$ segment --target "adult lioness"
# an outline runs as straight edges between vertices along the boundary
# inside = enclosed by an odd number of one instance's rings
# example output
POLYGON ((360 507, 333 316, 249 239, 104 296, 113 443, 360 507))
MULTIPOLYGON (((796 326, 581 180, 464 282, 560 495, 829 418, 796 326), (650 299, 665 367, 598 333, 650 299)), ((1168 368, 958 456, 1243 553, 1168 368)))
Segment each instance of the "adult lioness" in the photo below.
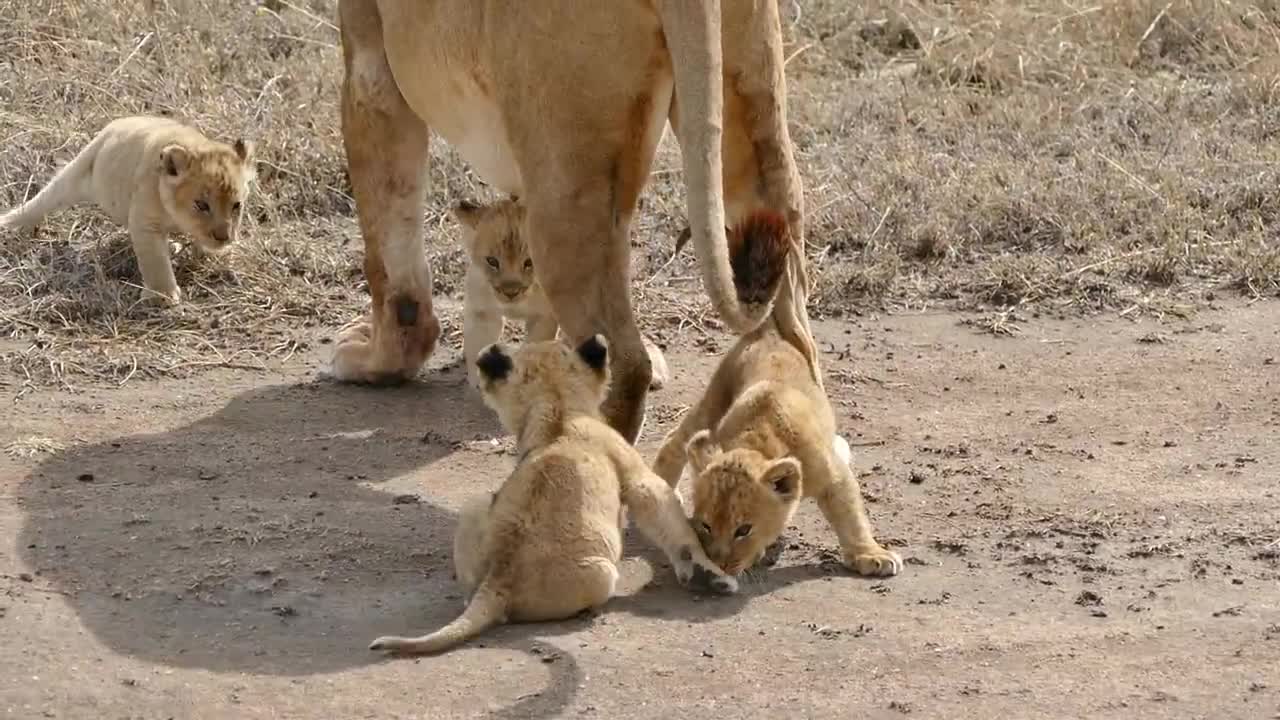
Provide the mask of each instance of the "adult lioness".
POLYGON ((48 213, 82 202, 93 202, 118 224, 127 225, 145 288, 160 297, 177 301, 181 295, 173 272, 167 233, 180 232, 189 235, 202 250, 216 254, 227 250, 236 240, 248 183, 254 178, 253 143, 240 139, 227 143, 211 140, 194 128, 168 118, 139 116, 111 120, 35 197, 0 218, 0 228, 36 226, 48 213))
POLYGON ((556 0, 532 2, 501 0, 340 0, 340 19, 345 71, 342 92, 342 126, 350 176, 365 244, 365 271, 372 297, 371 314, 339 333, 330 370, 339 379, 370 382, 399 380, 416 373, 433 350, 441 329, 431 302, 431 273, 423 253, 423 211, 432 127, 492 185, 521 199, 528 209, 529 243, 540 280, 568 340, 574 343, 601 331, 613 342, 614 384, 604 407, 609 422, 633 443, 640 432, 651 371, 629 299, 629 226, 666 121, 671 120, 682 149, 691 227, 707 290, 722 317, 738 332, 749 331, 772 312, 782 332, 803 348, 815 379, 820 377, 802 297, 806 289, 803 254, 801 187, 787 131, 781 38, 776 0, 654 0, 556 0), (782 286, 761 297, 739 297, 733 292, 724 231, 762 209, 784 214, 797 242, 782 286))
POLYGON ((499 623, 557 620, 603 605, 614 593, 622 547, 621 522, 624 506, 639 528, 665 552, 681 584, 695 581, 723 594, 737 591, 737 583, 707 559, 674 491, 653 474, 633 447, 602 419, 599 408, 609 382, 607 340, 597 334, 573 349, 554 341, 527 343, 511 354, 499 344, 487 346, 478 358, 485 400, 517 438, 521 461, 496 494, 471 501, 461 515, 454 542, 455 575, 470 598, 463 615, 439 631, 420 638, 380 637, 371 644, 371 649, 405 652, 433 652, 449 648, 499 623))
MULTIPOLYGON (((693 465, 693 522, 710 557, 732 575, 755 565, 784 530, 802 497, 812 497, 837 533, 845 566, 861 575, 895 576, 902 568, 901 558, 875 541, 855 476, 851 473, 849 445, 835 434, 835 416, 823 389, 810 377, 805 353, 779 332, 775 322, 767 322, 741 337, 720 362, 701 400, 663 440, 652 469, 675 488, 687 460, 693 465)), ((785 220, 766 217, 736 229, 734 262, 741 278, 765 281, 785 264, 785 220)))
MULTIPOLYGON (((464 200, 453 207, 452 214, 462 227, 463 240, 470 260, 466 270, 463 321, 463 352, 469 380, 478 389, 482 383, 476 361, 481 349, 500 340, 505 318, 518 319, 525 322, 526 341, 534 342, 555 339, 558 331, 558 322, 535 274, 523 228, 525 212, 517 198, 505 198, 486 206, 464 200)), ((644 345, 652 367, 651 390, 660 389, 669 377, 664 355, 657 345, 645 337, 644 345)))

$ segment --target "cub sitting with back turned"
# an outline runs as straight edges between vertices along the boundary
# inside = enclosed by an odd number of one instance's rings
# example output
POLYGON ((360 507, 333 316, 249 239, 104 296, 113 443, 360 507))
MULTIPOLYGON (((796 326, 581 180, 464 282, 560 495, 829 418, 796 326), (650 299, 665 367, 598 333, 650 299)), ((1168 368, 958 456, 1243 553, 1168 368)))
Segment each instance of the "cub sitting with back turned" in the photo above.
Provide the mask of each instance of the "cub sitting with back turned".
MULTIPOLYGON (((523 232, 525 209, 516 198, 507 198, 488 206, 465 200, 454 207, 451 213, 461 226, 464 243, 469 257, 465 282, 464 315, 464 356, 471 384, 478 389, 481 384, 475 361, 481 349, 500 340, 505 317, 525 321, 526 342, 538 342, 557 338, 558 322, 534 273, 534 266, 523 232)), ((662 351, 646 337, 644 343, 652 367, 651 390, 660 389, 667 380, 669 373, 662 351)))
POLYGON ((454 540, 455 573, 470 600, 461 616, 437 632, 419 638, 378 637, 370 649, 414 653, 434 652, 452 647, 499 623, 547 621, 568 618, 584 610, 601 606, 614 594, 622 548, 622 512, 628 511, 640 530, 665 552, 681 584, 707 585, 721 594, 737 592, 737 583, 707 558, 674 490, 652 473, 634 447, 604 420, 599 407, 607 392, 610 374, 606 339, 597 334, 573 349, 556 340, 523 344, 513 355, 496 343, 481 350, 477 361, 485 400, 516 439, 521 460, 497 493, 474 498, 462 511, 454 540))
MULTIPOLYGON (((902 558, 875 541, 852 468, 849 444, 837 435, 834 414, 825 394, 813 378, 805 355, 778 332, 775 322, 769 318, 758 328, 741 337, 722 359, 700 401, 664 439, 652 468, 674 488, 678 483, 687 459, 692 465, 693 523, 710 558, 732 576, 758 563, 786 528, 802 497, 813 497, 838 536, 844 564, 859 575, 890 576, 901 571, 902 558)), ((760 213, 730 235, 736 286, 741 294, 773 286, 784 270, 790 241, 783 218, 760 213)))
POLYGON ((153 296, 178 301, 180 296, 171 261, 167 235, 172 231, 188 234, 202 250, 219 255, 236 241, 248 184, 255 176, 252 143, 239 138, 230 144, 211 140, 194 128, 168 118, 137 116, 117 119, 107 124, 73 160, 63 167, 43 189, 23 205, 0 216, 0 229, 35 227, 49 213, 78 203, 93 202, 118 224, 127 226, 145 287, 153 296))

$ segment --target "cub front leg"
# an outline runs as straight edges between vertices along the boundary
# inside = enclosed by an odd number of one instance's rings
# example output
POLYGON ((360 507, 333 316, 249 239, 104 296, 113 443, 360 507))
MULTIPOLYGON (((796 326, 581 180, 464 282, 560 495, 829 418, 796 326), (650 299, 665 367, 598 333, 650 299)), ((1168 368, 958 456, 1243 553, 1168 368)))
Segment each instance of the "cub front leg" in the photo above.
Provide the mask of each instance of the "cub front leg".
MULTIPOLYGON (((822 513, 836 532, 841 546, 843 564, 857 575, 884 577, 897 575, 903 569, 903 561, 897 553, 882 546, 875 540, 857 481, 848 465, 833 456, 834 452, 823 453, 825 467, 819 469, 828 474, 828 481, 815 498, 822 513)), ((823 484, 815 483, 816 488, 823 484)))
POLYGON ((690 526, 678 497, 672 488, 651 472, 643 468, 643 461, 638 461, 632 476, 624 480, 623 501, 640 531, 665 553, 681 584, 709 588, 717 593, 734 594, 738 588, 736 579, 728 575, 707 556, 698 538, 690 526))
POLYGON ((552 314, 529 317, 525 322, 526 342, 538 342, 555 340, 558 330, 558 322, 552 314))
POLYGON ((476 363, 479 352, 485 347, 500 340, 504 324, 503 316, 495 311, 468 306, 464 311, 464 355, 469 382, 473 388, 480 390, 482 383, 476 363))
POLYGON ((129 219, 129 231, 132 245, 145 288, 144 297, 148 299, 167 301, 173 303, 179 302, 181 294, 174 274, 168 241, 167 233, 160 224, 143 217, 138 213, 132 213, 129 219))

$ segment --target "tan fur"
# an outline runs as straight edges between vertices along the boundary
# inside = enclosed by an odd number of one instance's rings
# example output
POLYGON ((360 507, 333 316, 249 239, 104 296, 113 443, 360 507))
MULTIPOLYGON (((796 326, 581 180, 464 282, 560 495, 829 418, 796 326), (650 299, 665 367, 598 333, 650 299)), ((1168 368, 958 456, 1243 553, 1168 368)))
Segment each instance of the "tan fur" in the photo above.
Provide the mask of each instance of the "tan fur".
MULTIPOLYGON (((465 283, 464 316, 464 356, 470 381, 474 387, 480 388, 480 378, 474 362, 481 349, 500 340, 504 319, 524 320, 527 343, 555 339, 559 327, 552 308, 535 276, 533 263, 524 235, 523 226, 525 211, 517 199, 508 198, 489 205, 465 201, 455 206, 452 213, 461 226, 463 238, 469 257, 465 283)), ((667 365, 661 349, 646 337, 644 345, 653 369, 649 390, 659 390, 668 379, 667 365)))
MULTIPOLYGON (((848 443, 836 434, 834 413, 822 387, 810 377, 805 354, 779 332, 776 322, 769 322, 741 337, 722 359, 700 401, 665 438, 652 468, 674 488, 687 461, 693 466, 693 522, 710 557, 732 575, 754 566, 783 532, 803 497, 813 498, 839 538, 844 564, 859 575, 893 576, 902 570, 902 558, 875 541, 852 467, 848 443)), ((735 243, 750 259, 752 274, 774 272, 783 259, 771 234, 786 230, 782 224, 757 224, 738 232, 744 239, 735 243)))
POLYGON ((156 296, 175 301, 181 296, 173 272, 167 235, 175 231, 189 235, 202 250, 215 254, 223 252, 236 241, 249 182, 254 178, 253 143, 242 140, 226 143, 211 140, 194 128, 168 118, 137 116, 117 119, 111 122, 30 201, 0 217, 0 227, 34 227, 51 212, 80 203, 93 202, 115 222, 128 228, 145 288, 156 296))
POLYGON ((738 584, 707 559, 674 491, 649 470, 635 449, 603 420, 598 408, 610 382, 606 340, 598 334, 573 349, 555 340, 523 344, 513 355, 500 345, 488 345, 478 358, 485 400, 516 438, 521 460, 497 493, 470 501, 461 513, 454 544, 455 575, 470 599, 461 617, 434 633, 418 638, 378 637, 370 649, 414 653, 435 652, 452 647, 498 623, 558 620, 604 605, 615 590, 622 547, 621 521, 624 507, 641 531, 665 552, 681 584, 703 584, 720 593, 736 592, 738 584))
POLYGON ((342 123, 348 166, 365 244, 365 270, 372 298, 370 315, 338 333, 331 370, 338 379, 363 382, 395 382, 414 375, 433 351, 439 335, 422 235, 431 131, 439 133, 491 186, 519 197, 528 209, 528 242, 544 290, 566 336, 574 343, 600 331, 613 343, 614 380, 604 411, 611 424, 633 443, 640 432, 652 369, 632 309, 629 290, 629 228, 659 140, 669 120, 682 146, 690 225, 706 288, 721 316, 735 331, 748 331, 770 315, 806 355, 812 376, 821 380, 804 304, 807 290, 802 237, 802 192, 788 134, 781 37, 776 0, 725 0, 721 3, 680 0, 562 0, 553 3, 498 0, 341 0, 339 13, 344 57, 342 123), (795 233, 789 267, 767 298, 735 296, 723 229, 763 209, 783 215, 795 233))

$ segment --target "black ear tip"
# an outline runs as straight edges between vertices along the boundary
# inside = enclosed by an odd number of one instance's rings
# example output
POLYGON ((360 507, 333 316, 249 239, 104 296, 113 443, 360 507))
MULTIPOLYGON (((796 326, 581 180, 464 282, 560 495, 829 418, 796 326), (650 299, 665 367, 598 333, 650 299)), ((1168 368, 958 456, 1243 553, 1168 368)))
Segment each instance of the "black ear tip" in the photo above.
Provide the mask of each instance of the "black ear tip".
POLYGON ((603 370, 607 363, 608 356, 607 341, 603 335, 595 334, 582 342, 577 349, 578 354, 588 366, 597 371, 603 370))
POLYGON ((506 378, 510 373, 513 367, 512 360, 499 344, 493 344, 484 349, 477 358, 476 365, 483 377, 489 380, 501 380, 506 378))

